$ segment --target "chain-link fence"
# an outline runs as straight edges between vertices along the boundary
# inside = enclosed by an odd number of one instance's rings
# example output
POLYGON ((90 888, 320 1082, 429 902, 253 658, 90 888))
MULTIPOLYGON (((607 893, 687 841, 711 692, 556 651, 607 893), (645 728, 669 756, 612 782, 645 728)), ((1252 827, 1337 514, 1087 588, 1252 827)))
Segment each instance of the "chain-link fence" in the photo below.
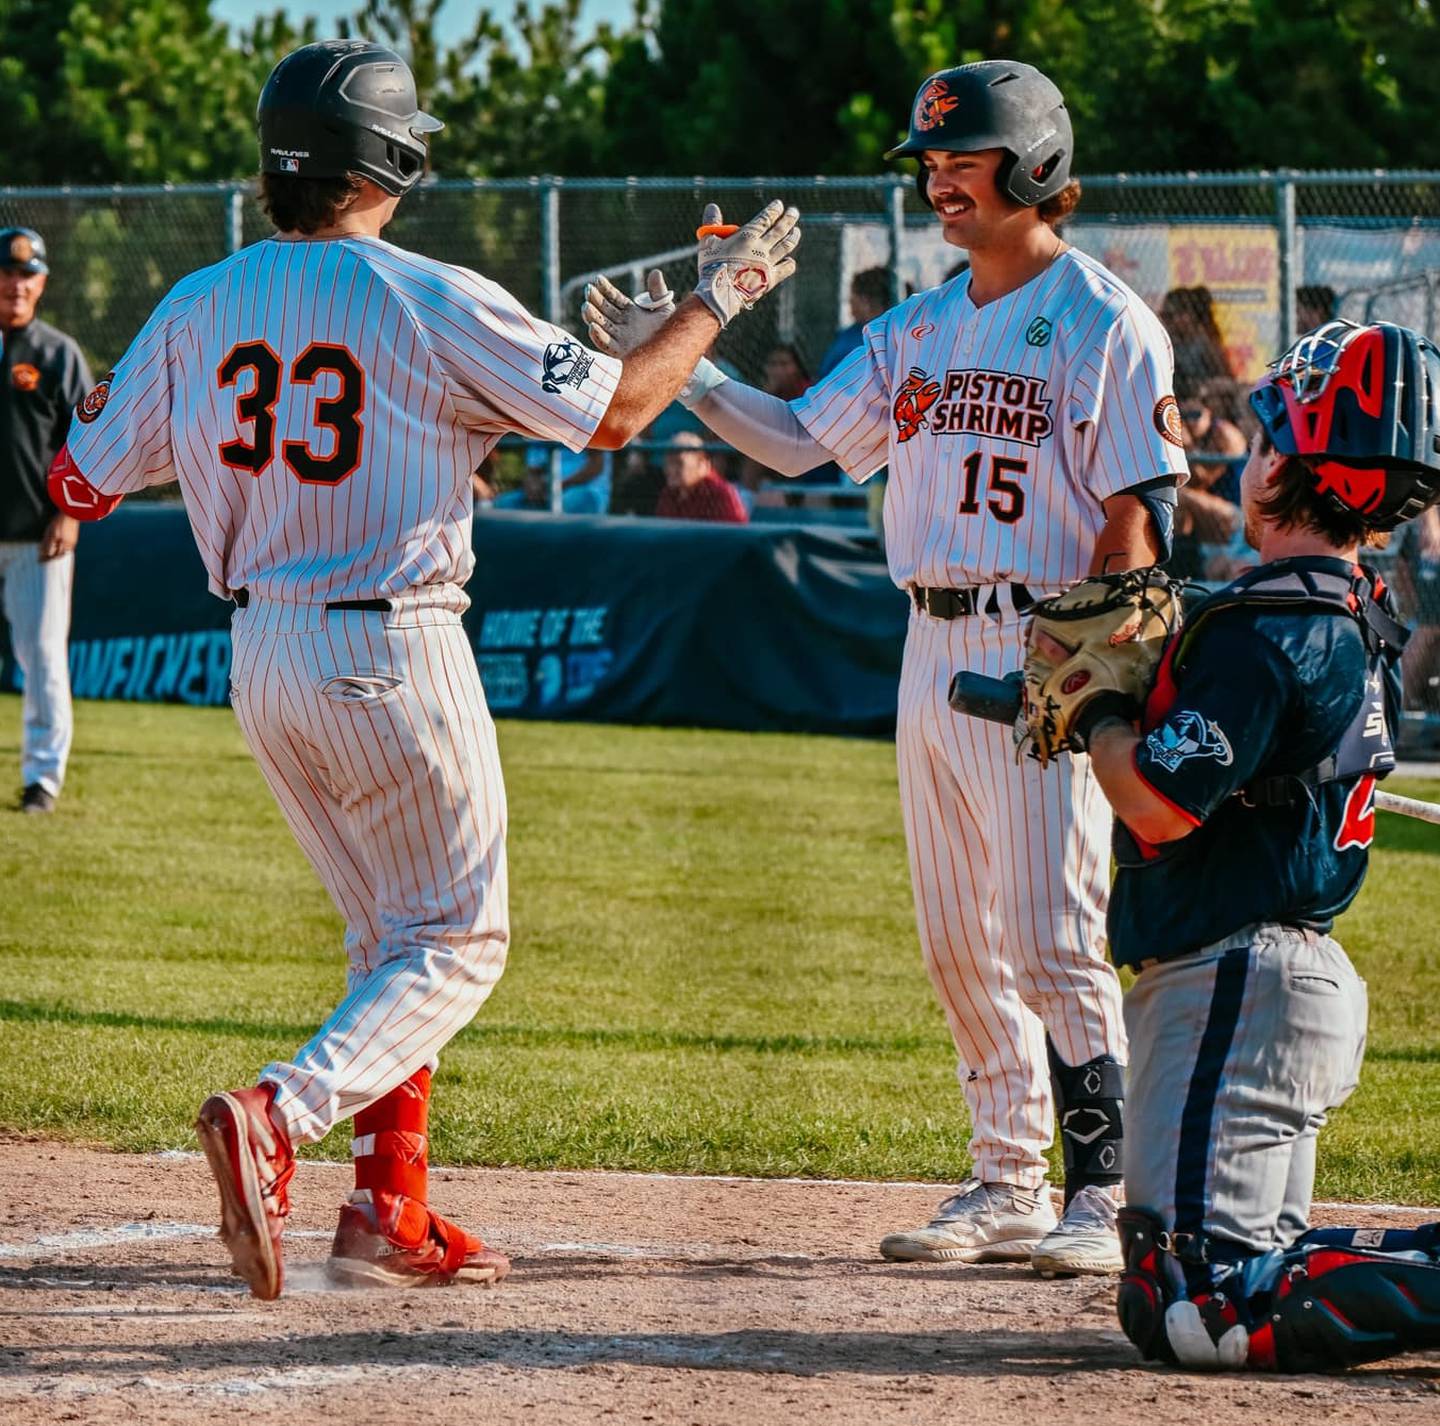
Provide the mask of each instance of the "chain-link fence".
MULTIPOLYGON (((1068 240, 1105 263, 1160 312, 1175 345, 1177 390, 1195 451, 1196 490, 1213 489, 1217 502, 1189 533, 1194 572, 1216 576, 1241 556, 1238 531, 1226 535, 1225 496, 1233 491, 1234 431, 1249 419, 1242 390, 1293 336, 1332 315, 1400 321, 1440 337, 1440 172, 1117 175, 1085 178, 1082 206, 1064 230, 1068 240)), ((602 271, 629 288, 649 266, 661 266, 678 292, 692 282, 694 228, 707 201, 740 222, 773 197, 795 203, 805 217, 798 276, 720 336, 717 355, 747 382, 778 387, 815 376, 836 332, 854 321, 848 298, 856 274, 881 268, 890 300, 944 280, 964 254, 945 245, 909 178, 893 174, 867 179, 845 178, 441 181, 426 185, 405 201, 386 236, 397 244, 483 271, 539 313, 577 331, 583 283, 602 271), (782 347, 790 347, 801 374, 782 358, 766 363, 782 347)), ((0 225, 32 226, 47 238, 53 272, 42 315, 80 340, 98 372, 113 364, 160 297, 180 276, 270 232, 248 184, 139 188, 0 188, 0 225)), ((1440 518, 1416 524, 1388 555, 1423 627, 1410 685, 1413 701, 1440 710, 1440 518)), ((760 490, 756 515, 864 521, 863 505, 832 488, 789 495, 760 490)), ((657 480, 658 451, 623 456, 614 478, 643 464, 657 480)), ((520 480, 518 455, 501 470, 502 485, 520 480)), ((548 463, 555 491, 562 466, 558 454, 548 463)))

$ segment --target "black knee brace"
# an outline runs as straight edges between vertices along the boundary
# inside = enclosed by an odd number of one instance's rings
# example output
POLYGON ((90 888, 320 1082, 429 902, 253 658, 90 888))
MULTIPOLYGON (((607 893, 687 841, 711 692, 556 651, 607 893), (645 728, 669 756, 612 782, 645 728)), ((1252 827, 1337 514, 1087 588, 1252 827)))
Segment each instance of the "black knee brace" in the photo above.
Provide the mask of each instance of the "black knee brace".
POLYGON ((1061 1138, 1065 1176, 1065 1200, 1067 1204, 1079 1189, 1088 1185, 1111 1186, 1121 1182, 1123 1174, 1123 1125, 1124 1067, 1111 1056, 1098 1057, 1074 1068, 1062 1061, 1047 1035, 1047 1049, 1056 1104, 1056 1120, 1061 1138))

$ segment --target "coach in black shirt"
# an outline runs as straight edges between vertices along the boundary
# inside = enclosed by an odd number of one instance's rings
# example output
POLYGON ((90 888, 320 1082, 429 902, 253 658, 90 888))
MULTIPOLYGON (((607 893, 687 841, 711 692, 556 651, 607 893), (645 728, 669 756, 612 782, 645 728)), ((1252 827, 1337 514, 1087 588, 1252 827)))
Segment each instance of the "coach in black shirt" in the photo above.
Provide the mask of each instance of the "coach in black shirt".
POLYGON ((3 583, 3 609, 24 684, 21 805, 26 812, 51 812, 61 789, 72 735, 72 719, 67 647, 77 521, 57 511, 46 492, 47 469, 66 438, 72 412, 93 384, 84 356, 73 339, 34 316, 49 273, 41 235, 24 228, 0 229, 0 579, 3 583))

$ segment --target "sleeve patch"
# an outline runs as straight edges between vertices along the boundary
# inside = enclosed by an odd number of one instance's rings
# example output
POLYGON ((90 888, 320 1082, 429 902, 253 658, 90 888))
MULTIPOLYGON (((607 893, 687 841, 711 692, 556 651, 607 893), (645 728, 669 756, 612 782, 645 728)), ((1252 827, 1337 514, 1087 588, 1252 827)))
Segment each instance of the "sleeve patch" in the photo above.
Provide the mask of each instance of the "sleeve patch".
POLYGON ((1177 401, 1173 394, 1167 394, 1160 399, 1155 406, 1153 416, 1156 429, 1163 438, 1174 445, 1183 448, 1184 444, 1182 423, 1177 401))
POLYGON ((551 394, 558 394, 564 386, 580 387, 589 376, 594 363, 593 358, 576 341, 550 342, 542 356, 542 390, 551 394))
POLYGON ((1145 746, 1154 764, 1173 774, 1182 763, 1194 759, 1211 759, 1224 768, 1230 766, 1235 759, 1229 739, 1216 721, 1204 719, 1198 712, 1183 710, 1174 713, 1146 737, 1145 746))
POLYGON ((94 388, 80 401, 75 410, 75 416, 82 423, 89 424, 98 418, 107 403, 114 374, 113 370, 106 374, 94 388))

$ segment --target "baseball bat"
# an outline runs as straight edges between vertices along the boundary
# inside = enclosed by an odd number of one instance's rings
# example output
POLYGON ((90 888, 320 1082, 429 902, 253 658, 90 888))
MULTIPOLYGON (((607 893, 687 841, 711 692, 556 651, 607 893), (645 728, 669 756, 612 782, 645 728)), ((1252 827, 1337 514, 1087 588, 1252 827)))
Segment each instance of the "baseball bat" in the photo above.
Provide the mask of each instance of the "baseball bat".
MULTIPOLYGON (((1018 672, 1001 679, 962 670, 953 676, 948 695, 949 704, 955 711, 994 722, 1013 723, 1019 715, 1021 703, 1021 676, 1018 672)), ((1440 826, 1440 805, 1377 789, 1374 801, 1375 809, 1440 826)))
POLYGON ((1022 700, 1021 685, 1024 676, 1018 671, 999 679, 968 671, 960 671, 953 676, 948 693, 948 703, 954 711, 989 721, 1013 724, 1020 712, 1022 700))

